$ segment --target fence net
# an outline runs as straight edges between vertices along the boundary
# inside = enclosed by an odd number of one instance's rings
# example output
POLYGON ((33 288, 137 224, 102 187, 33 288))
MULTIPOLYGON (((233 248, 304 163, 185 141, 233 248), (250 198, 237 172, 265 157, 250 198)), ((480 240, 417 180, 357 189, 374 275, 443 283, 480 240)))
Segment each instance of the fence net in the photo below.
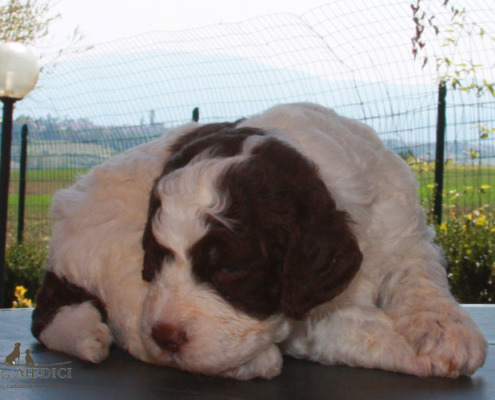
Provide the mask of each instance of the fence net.
MULTIPOLYGON (((495 10, 491 0, 470 2, 463 16, 464 30, 453 24, 452 13, 438 1, 430 1, 427 8, 440 28, 440 35, 424 32, 425 45, 419 58, 413 56, 411 39, 416 32, 410 3, 400 0, 356 2, 337 0, 301 15, 275 14, 237 22, 181 31, 158 31, 66 52, 55 61, 44 65, 38 88, 16 106, 11 185, 9 203, 9 232, 15 236, 18 199, 21 127, 27 123, 29 131, 26 213, 26 237, 43 244, 49 238, 51 222, 47 212, 54 192, 71 184, 91 167, 124 150, 150 140, 191 119, 192 110, 199 106, 200 122, 206 123, 250 116, 278 103, 308 101, 320 103, 344 115, 370 124, 379 134, 387 146, 405 158, 418 175, 421 199, 430 209, 434 187, 432 162, 434 158, 439 78, 472 68, 477 73, 465 79, 462 72, 458 77, 464 85, 494 82, 495 10)), ((454 206, 466 211, 494 203, 495 129, 494 98, 488 89, 481 94, 448 86, 445 187, 445 209, 454 206)))

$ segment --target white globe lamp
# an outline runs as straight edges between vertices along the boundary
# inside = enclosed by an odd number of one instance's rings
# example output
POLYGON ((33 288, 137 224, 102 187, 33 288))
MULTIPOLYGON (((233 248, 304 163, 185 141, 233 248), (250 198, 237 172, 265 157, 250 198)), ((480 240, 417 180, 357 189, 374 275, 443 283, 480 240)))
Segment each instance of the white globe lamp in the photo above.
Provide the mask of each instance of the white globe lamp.
POLYGON ((22 44, 9 42, 9 43, 0 44, 0 99, 3 104, 2 135, 1 144, 0 197, 0 308, 4 306, 4 283, 7 224, 8 200, 10 173, 13 109, 14 103, 27 95, 36 85, 39 75, 39 66, 37 57, 22 44))

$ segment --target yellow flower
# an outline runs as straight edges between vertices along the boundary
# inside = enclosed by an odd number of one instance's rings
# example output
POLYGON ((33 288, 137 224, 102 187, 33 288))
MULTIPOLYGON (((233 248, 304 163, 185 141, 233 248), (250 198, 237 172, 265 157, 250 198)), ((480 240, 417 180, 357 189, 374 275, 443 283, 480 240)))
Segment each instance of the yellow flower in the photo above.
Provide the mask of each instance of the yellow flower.
POLYGON ((25 287, 21 286, 16 286, 15 291, 15 293, 14 293, 17 298, 21 298, 24 297, 24 296, 27 291, 27 289, 25 287))
POLYGON ((446 223, 442 223, 440 226, 440 230, 445 231, 447 231, 447 225, 446 223))
POLYGON ((13 301, 13 308, 21 308, 32 307, 32 300, 24 297, 27 291, 27 289, 22 286, 16 286, 14 294, 17 300, 13 301))
POLYGON ((486 219, 485 215, 481 215, 476 219, 475 224, 478 226, 482 226, 486 225, 486 219))

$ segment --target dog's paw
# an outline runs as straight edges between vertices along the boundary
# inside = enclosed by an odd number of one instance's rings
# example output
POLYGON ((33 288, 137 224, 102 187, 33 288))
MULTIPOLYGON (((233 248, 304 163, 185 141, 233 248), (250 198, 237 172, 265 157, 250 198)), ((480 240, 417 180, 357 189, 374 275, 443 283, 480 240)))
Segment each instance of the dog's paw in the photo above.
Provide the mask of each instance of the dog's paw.
POLYGON ((487 350, 487 342, 470 317, 461 310, 452 309, 447 312, 438 313, 430 311, 419 312, 401 317, 395 323, 395 328, 398 333, 405 337, 412 346, 418 356, 426 356, 430 363, 430 375, 455 378, 462 375, 472 375, 485 361, 487 350))
POLYGON ((76 348, 76 354, 80 359, 95 363, 100 363, 108 357, 111 344, 112 344, 113 340, 109 327, 106 324, 101 323, 81 333, 77 339, 76 348))
POLYGON ((43 330, 40 336, 40 341, 47 347, 53 350, 60 351, 90 362, 99 363, 108 357, 109 351, 113 338, 109 327, 101 321, 101 315, 91 303, 87 302, 82 304, 62 307, 50 324, 43 330))
POLYGON ((239 367, 222 373, 222 377, 232 378, 240 380, 248 380, 256 378, 271 379, 280 374, 283 361, 279 348, 275 345, 271 345, 263 352, 247 363, 239 367))

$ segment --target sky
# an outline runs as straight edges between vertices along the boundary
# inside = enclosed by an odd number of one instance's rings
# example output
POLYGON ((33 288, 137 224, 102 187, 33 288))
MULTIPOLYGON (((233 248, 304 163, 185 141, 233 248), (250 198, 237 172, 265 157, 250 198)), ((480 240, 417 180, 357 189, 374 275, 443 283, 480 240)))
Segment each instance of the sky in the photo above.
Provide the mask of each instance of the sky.
MULTIPOLYGON (((411 62, 411 0, 242 0, 233 5, 235 0, 182 1, 148 0, 53 0, 52 14, 61 13, 61 18, 52 24, 48 40, 37 49, 44 54, 55 54, 58 49, 65 47, 66 39, 77 25, 84 36, 81 46, 97 45, 89 51, 64 53, 66 57, 57 60, 55 73, 44 73, 46 79, 32 97, 32 105, 24 101, 25 106, 40 107, 38 113, 75 117, 95 115, 93 119, 116 115, 133 118, 130 124, 140 120, 144 111, 159 110, 164 112, 156 117, 164 122, 180 118, 164 114, 176 111, 179 103, 188 113, 181 112, 179 116, 189 115, 191 105, 203 104, 202 115, 214 117, 227 115, 227 111, 208 110, 204 105, 219 104, 236 115, 246 115, 246 104, 257 104, 264 88, 277 88, 264 95, 269 100, 279 102, 296 99, 311 94, 329 93, 328 85, 343 82, 358 94, 357 85, 388 82, 394 87, 393 93, 375 93, 374 103, 389 107, 396 113, 402 106, 386 103, 384 99, 405 92, 403 98, 411 102, 420 102, 423 97, 413 96, 400 85, 437 87, 436 74, 427 73, 436 64, 432 61, 422 70, 420 62, 411 62), (241 100, 232 87, 251 90, 241 100), (172 93, 169 104, 165 104, 162 93, 172 93), (124 101, 122 93, 131 93, 135 98, 124 101), (118 111, 102 109, 101 104, 114 106, 118 111), (48 91, 52 87, 60 91, 54 94, 48 91), (285 72, 298 77, 286 78, 285 72), (89 93, 97 97, 91 101, 89 93), (274 14, 273 18, 262 18, 274 14)), ((491 36, 495 34, 495 11, 491 0, 455 0, 456 4, 478 11, 475 21, 482 22, 491 36)), ((495 67, 495 43, 487 39, 492 45, 475 52, 483 57, 481 64, 495 67)), ((438 8, 441 0, 430 0, 438 8)), ((403 108, 407 111, 412 105, 404 103, 403 108)), ((492 82, 493 71, 487 68, 492 82)))
POLYGON ((328 0, 250 0, 246 1, 224 0, 184 0, 176 1, 154 0, 54 0, 52 10, 54 14, 61 13, 61 18, 53 23, 48 45, 56 47, 73 33, 74 28, 78 25, 84 36, 82 44, 87 45, 101 43, 156 30, 182 30, 220 23, 226 23, 239 21, 263 15, 278 13, 288 13, 301 14, 305 12, 328 2, 328 0))
MULTIPOLYGON (((62 48, 73 48, 102 44, 154 31, 184 31, 187 35, 189 29, 222 24, 240 22, 272 14, 288 13, 299 16, 328 3, 335 3, 325 9, 328 29, 333 29, 335 33, 325 38, 329 46, 336 47, 340 45, 348 46, 347 42, 355 37, 366 38, 380 36, 385 38, 380 29, 391 29, 385 26, 387 22, 393 24, 399 14, 404 15, 409 20, 411 0, 240 0, 183 0, 177 1, 155 0, 52 0, 52 15, 61 14, 60 18, 52 22, 49 36, 33 50, 38 53, 55 55, 62 48), (77 26, 83 36, 80 42, 68 46, 69 40, 77 26), (374 24, 370 33, 368 26, 373 19, 381 20, 385 24, 374 24), (368 18, 368 21, 353 21, 358 15, 368 18), (331 17, 333 13, 338 16, 333 22, 331 17), (341 39, 336 37, 343 31, 341 39), (387 11, 391 16, 387 21, 387 11), (360 9, 361 15, 355 12, 360 9)), ((200 48, 193 47, 193 42, 175 41, 175 47, 169 46, 169 51, 200 52, 204 53, 209 52, 198 39, 205 33, 195 31, 193 35, 200 48)), ((492 0, 451 0, 458 8, 490 9, 493 16, 493 7, 489 5, 492 0)), ((266 57, 263 62, 279 67, 288 67, 282 57, 274 58, 266 57)), ((392 51, 378 53, 376 58, 391 58, 385 64, 392 64, 393 58, 398 56, 392 51)), ((229 45, 229 52, 241 57, 250 57, 234 45, 229 45)), ((383 48, 392 48, 396 45, 394 36, 388 35, 389 43, 383 43, 383 48)), ((366 48, 358 48, 362 41, 353 50, 354 54, 366 52, 366 48)), ((492 20, 488 28, 488 32, 495 32, 492 20)), ((436 7, 443 0, 430 0, 436 7)), ((230 28, 227 28, 224 36, 229 36, 230 28)), ((405 71, 401 74, 407 78, 409 71, 405 71)), ((162 39, 160 46, 168 46, 162 39)), ((214 46, 214 39, 206 44, 214 46)), ((403 47, 409 52, 409 43, 403 47)), ((374 81, 384 77, 373 77, 374 81)), ((51 57, 44 58, 49 63, 51 57)), ((117 51, 126 52, 127 48, 117 51)), ((371 60, 363 60, 364 64, 371 60)))

